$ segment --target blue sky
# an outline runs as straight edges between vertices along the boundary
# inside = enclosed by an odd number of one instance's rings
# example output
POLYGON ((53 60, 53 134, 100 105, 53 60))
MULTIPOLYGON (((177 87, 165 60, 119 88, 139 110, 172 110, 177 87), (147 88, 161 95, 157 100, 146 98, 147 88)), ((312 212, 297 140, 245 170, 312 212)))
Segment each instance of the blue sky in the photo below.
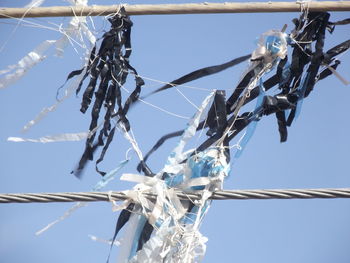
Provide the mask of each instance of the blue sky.
MULTIPOLYGON (((68 132, 82 132, 88 129, 90 114, 80 114, 81 95, 71 97, 25 134, 20 133, 23 126, 45 107, 54 104, 57 89, 65 80, 68 73, 81 67, 82 49, 77 48, 78 53, 68 46, 63 58, 53 57, 54 49, 48 51, 48 58, 31 70, 19 81, 0 92, 1 129, 0 134, 1 164, 0 169, 2 181, 0 187, 1 193, 89 191, 100 178, 91 162, 81 181, 70 174, 83 151, 84 141, 44 144, 6 142, 9 136, 32 138, 68 132)), ((306 262, 349 262, 350 218, 349 199, 318 200, 280 200, 214 201, 212 206, 202 225, 202 233, 209 238, 206 257, 203 262, 306 262)), ((350 143, 350 121, 348 115, 349 86, 345 86, 332 75, 316 85, 315 89, 304 102, 301 115, 289 130, 287 143, 280 144, 277 125, 274 116, 264 117, 259 123, 255 133, 241 157, 231 168, 231 173, 225 183, 225 189, 306 188, 350 187, 349 153, 350 143)), ((298 13, 278 14, 236 14, 144 16, 132 17, 133 22, 131 63, 138 71, 141 76, 163 81, 169 81, 196 69, 225 62, 254 50, 256 37, 271 29, 280 29, 288 23, 287 33, 292 29, 291 21, 298 13)), ((108 240, 113 234, 118 213, 112 213, 110 203, 91 203, 40 236, 35 236, 35 232, 63 214, 72 204, 59 203, 43 204, 0 204, 0 256, 3 262, 105 262, 109 248, 106 244, 90 241, 89 234, 108 240)), ((20 26, 12 33, 18 21, 7 19, 0 21, 1 35, 0 45, 7 43, 1 51, 0 70, 16 62, 46 39, 58 39, 61 35, 56 31, 40 28, 20 26)), ((143 104, 138 104, 129 114, 134 133, 142 151, 146 152, 161 135, 186 127, 186 120, 172 116, 143 104)), ((212 89, 225 89, 229 95, 248 65, 243 64, 213 76, 189 83, 193 87, 198 87, 204 90, 181 87, 181 91, 192 101, 198 105, 212 89)), ((167 91, 149 98, 149 102, 180 115, 191 116, 196 109, 175 91, 167 91)), ((104 171, 113 170, 124 157, 129 144, 118 133, 101 167, 104 171)), ((155 154, 150 158, 149 164, 155 172, 160 169, 177 140, 170 140, 155 154)), ((327 34, 326 49, 349 39, 349 26, 338 26, 333 35, 327 34)), ((58 29, 56 25, 69 22, 69 18, 44 18, 29 20, 58 29)), ((350 81, 350 58, 348 52, 340 58, 342 62, 337 71, 350 81)), ((102 18, 94 18, 97 37, 110 28, 109 24, 102 18)), ((124 190, 133 186, 116 178, 105 190, 124 190)), ((160 82, 146 80, 144 94, 161 86, 160 82)), ((0 1, 1 6, 23 6, 29 1, 0 1)), ((120 172, 136 172, 135 168, 137 159, 135 154, 132 161, 120 172)), ((348 18, 349 12, 330 13, 332 21, 348 18)), ((112 1, 89 1, 89 4, 112 4, 112 1)), ((47 1, 46 5, 67 4, 61 1, 47 1)), ((114 249, 111 257, 113 262, 118 251, 114 249)), ((145 1, 141 3, 159 3, 163 1, 145 1)), ((131 77, 127 88, 132 88, 133 82, 131 77)), ((142 2, 126 1, 131 4, 142 2)))

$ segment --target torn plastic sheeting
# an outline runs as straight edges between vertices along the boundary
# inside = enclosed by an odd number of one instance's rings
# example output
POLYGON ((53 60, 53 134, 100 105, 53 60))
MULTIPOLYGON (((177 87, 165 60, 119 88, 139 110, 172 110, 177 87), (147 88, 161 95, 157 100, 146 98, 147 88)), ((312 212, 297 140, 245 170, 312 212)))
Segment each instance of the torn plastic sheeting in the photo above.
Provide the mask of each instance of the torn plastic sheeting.
POLYGON ((258 47, 253 52, 251 57, 251 61, 255 61, 263 59, 263 64, 274 63, 277 57, 278 58, 284 59, 287 54, 287 34, 283 32, 276 30, 270 30, 260 36, 258 43, 257 42, 258 47))
POLYGON ((230 167, 227 158, 224 153, 224 149, 220 147, 212 147, 202 152, 198 152, 198 153, 188 158, 187 165, 184 176, 184 183, 185 187, 183 189, 187 189, 187 184, 191 186, 191 190, 202 190, 209 187, 210 190, 213 191, 221 190, 223 186, 223 181, 225 177, 229 175, 230 167), (196 186, 192 183, 193 179, 199 179, 202 178, 207 178, 210 180, 204 185, 198 181, 196 186))

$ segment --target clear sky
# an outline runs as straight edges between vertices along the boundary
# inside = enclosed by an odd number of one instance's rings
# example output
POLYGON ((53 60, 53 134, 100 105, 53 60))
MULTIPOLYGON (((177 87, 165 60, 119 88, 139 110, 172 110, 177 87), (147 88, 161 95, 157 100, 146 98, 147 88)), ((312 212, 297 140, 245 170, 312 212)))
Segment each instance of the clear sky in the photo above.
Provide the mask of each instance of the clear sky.
MULTIPOLYGON (((21 134, 22 127, 45 107, 54 104, 57 89, 65 80, 70 71, 80 68, 83 49, 76 47, 77 53, 70 45, 62 58, 54 56, 54 49, 49 50, 47 59, 28 72, 22 79, 5 89, 0 90, 1 127, 0 132, 1 166, 0 193, 89 191, 100 178, 91 162, 81 181, 70 174, 79 159, 84 147, 84 141, 41 144, 6 142, 9 136, 32 138, 55 134, 87 131, 90 114, 82 115, 79 110, 82 95, 71 97, 25 134, 21 134)), ((350 201, 345 199, 317 199, 313 200, 273 200, 215 201, 204 221, 200 231, 208 238, 206 257, 203 262, 277 262, 293 263, 326 262, 348 263, 350 259, 350 201)), ((314 90, 304 102, 301 115, 289 130, 288 142, 280 144, 275 116, 264 117, 259 123, 256 131, 240 159, 231 167, 231 173, 225 183, 225 189, 310 188, 350 187, 349 151, 350 147, 350 127, 349 110, 350 86, 344 86, 336 77, 332 76, 316 85, 314 90)), ((130 60, 141 76, 166 82, 199 68, 219 64, 249 53, 255 49, 255 41, 260 34, 272 29, 280 29, 288 23, 287 33, 292 29, 291 19, 298 17, 299 13, 267 14, 169 15, 132 17, 134 24, 132 34, 133 53, 130 60)), ((39 236, 34 233, 63 214, 72 204, 62 203, 40 204, 0 204, 0 262, 12 263, 23 262, 105 262, 109 249, 108 245, 92 241, 89 234, 105 239, 112 238, 118 213, 112 213, 110 204, 99 202, 80 209, 70 217, 39 236)), ((44 40, 61 38, 61 34, 57 30, 60 24, 66 25, 70 18, 25 19, 52 28, 34 27, 24 22, 16 28, 17 20, 1 19, 0 24, 0 70, 14 64, 44 40)), ((162 135, 185 127, 186 121, 140 103, 128 113, 134 133, 142 151, 146 152, 162 135)), ((180 87, 186 97, 198 105, 212 89, 225 89, 229 95, 248 65, 243 64, 215 75, 187 84, 204 90, 180 87)), ((192 116, 196 109, 173 89, 149 98, 149 102, 182 116, 192 116)), ((130 147, 121 135, 117 134, 101 166, 106 171, 113 169, 125 158, 125 152, 130 147)), ((161 169, 169 152, 176 145, 177 139, 168 141, 159 151, 150 158, 149 164, 154 171, 161 169)), ((332 35, 327 33, 325 50, 349 38, 350 26, 338 26, 332 35)), ((132 160, 105 190, 125 190, 131 188, 132 184, 119 181, 119 176, 125 172, 135 173, 137 159, 135 154, 132 160)), ((95 28, 89 23, 97 38, 109 29, 109 23, 102 17, 94 18, 95 28)), ((336 71, 350 81, 350 58, 347 52, 341 59, 342 63, 336 71)), ((146 84, 143 95, 163 84, 145 78, 146 84)), ((30 1, 12 1, 0 0, 0 6, 23 6, 30 1)), ((331 13, 331 22, 350 17, 348 12, 331 13)), ((169 1, 125 1, 129 4, 144 3, 164 3, 169 1)), ((45 5, 67 5, 65 1, 46 1, 45 5)), ((89 1, 89 4, 115 4, 115 1, 89 1)), ((111 262, 115 261, 118 250, 114 249, 111 262)), ((132 89, 133 82, 131 77, 127 88, 132 89)))

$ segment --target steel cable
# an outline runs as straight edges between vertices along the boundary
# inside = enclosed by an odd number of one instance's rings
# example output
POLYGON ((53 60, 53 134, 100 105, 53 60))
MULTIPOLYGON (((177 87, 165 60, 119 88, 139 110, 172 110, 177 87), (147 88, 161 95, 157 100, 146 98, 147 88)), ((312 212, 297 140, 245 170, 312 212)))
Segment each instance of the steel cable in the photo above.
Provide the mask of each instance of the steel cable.
MULTIPOLYGON (((304 199, 327 198, 350 198, 350 188, 320 188, 318 189, 277 189, 255 190, 226 190, 214 192, 210 198, 214 200, 237 200, 260 199, 304 199)), ((85 202, 110 201, 114 200, 117 201, 125 200, 129 198, 124 192, 63 192, 61 193, 16 193, 0 194, 0 203, 38 203, 61 202, 76 202, 80 201, 85 202)), ((201 191, 196 192, 176 192, 176 193, 180 199, 201 199, 201 191)), ((151 193, 143 193, 146 198, 155 199, 155 195, 151 193)))

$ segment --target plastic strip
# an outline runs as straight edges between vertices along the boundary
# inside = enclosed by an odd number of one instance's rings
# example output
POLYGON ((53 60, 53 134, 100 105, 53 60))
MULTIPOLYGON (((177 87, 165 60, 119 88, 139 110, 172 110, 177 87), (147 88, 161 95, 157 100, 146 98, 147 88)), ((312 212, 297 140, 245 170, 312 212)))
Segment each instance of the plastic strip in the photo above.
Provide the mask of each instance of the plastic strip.
POLYGON ((100 190, 108 185, 110 181, 112 181, 117 173, 129 162, 129 159, 128 159, 121 161, 117 167, 106 174, 94 187, 92 191, 100 191, 100 190))
POLYGON ((20 79, 32 68, 40 62, 46 58, 45 54, 50 47, 56 43, 56 40, 45 40, 34 49, 34 50, 30 52, 24 57, 16 64, 8 66, 6 70, 2 70, 1 73, 8 73, 0 79, 0 89, 5 88, 14 83, 20 79))
POLYGON ((38 7, 42 5, 45 1, 46 0, 32 0, 31 2, 24 6, 24 8, 29 8, 38 7))
POLYGON ((35 235, 40 235, 56 224, 64 220, 68 217, 78 209, 82 207, 87 206, 87 203, 85 202, 78 202, 65 212, 64 214, 54 221, 50 223, 45 227, 35 233, 35 235))
POLYGON ((58 142, 67 141, 79 141, 87 138, 89 134, 89 132, 82 132, 80 133, 67 133, 56 135, 52 135, 41 137, 37 139, 30 139, 18 137, 8 137, 7 141, 18 142, 25 142, 44 143, 58 142))
POLYGON ((350 83, 350 82, 343 77, 332 67, 328 65, 325 66, 340 80, 344 85, 349 85, 350 83))
POLYGON ((166 164, 163 169, 163 172, 166 172, 176 174, 180 171, 181 167, 180 162, 183 161, 184 157, 182 153, 185 146, 189 139, 193 137, 196 132, 198 126, 202 115, 204 110, 207 106, 212 97, 214 96, 215 92, 212 92, 206 97, 199 108, 199 109, 193 117, 189 122, 187 127, 183 133, 181 138, 178 144, 173 150, 172 152, 169 156, 166 164))
POLYGON ((120 246, 120 241, 116 241, 112 242, 113 241, 103 239, 93 235, 88 235, 92 241, 94 241, 107 244, 109 245, 120 246))
MULTIPOLYGON (((258 112, 252 116, 252 120, 246 129, 246 131, 242 138, 240 139, 239 146, 236 153, 235 152, 234 158, 238 159, 240 157, 243 152, 249 141, 253 135, 256 129, 257 124, 260 113, 258 112)), ((259 95, 256 104, 254 111, 255 112, 257 111, 256 110, 260 109, 263 103, 264 98, 265 94, 265 90, 263 86, 262 80, 260 79, 259 91, 259 95)))
MULTIPOLYGON (((52 45, 56 45, 57 55, 62 56, 65 47, 70 40, 73 36, 80 36, 80 30, 82 29, 84 34, 88 39, 91 45, 95 44, 96 39, 86 26, 86 17, 73 17, 70 21, 69 26, 66 31, 62 31, 63 35, 61 39, 55 40, 46 40, 37 46, 34 50, 30 52, 24 57, 16 64, 8 66, 7 69, 0 71, 0 74, 8 74, 0 79, 0 89, 5 88, 13 84, 24 76, 29 70, 42 61, 46 58, 45 54, 52 45)), ((44 1, 42 0, 34 0, 25 6, 29 8, 40 6, 44 1)), ((74 5, 87 5, 87 0, 78 0, 76 1, 69 1, 74 5)), ((82 44, 83 43, 83 39, 79 37, 82 44)))
POLYGON ((298 119, 299 115, 300 115, 302 106, 303 104, 305 94, 308 81, 309 77, 309 75, 307 72, 302 78, 302 80, 298 90, 299 90, 299 99, 296 108, 295 112, 295 116, 294 118, 295 120, 298 119))
MULTIPOLYGON (((27 123, 22 129, 22 132, 27 132, 31 127, 35 125, 40 121, 47 116, 48 113, 55 111, 58 106, 72 95, 73 93, 79 86, 80 81, 82 80, 85 74, 84 70, 74 81, 66 91, 64 97, 63 97, 58 101, 54 104, 48 107, 43 108, 41 112, 32 120, 27 123)), ((88 58, 88 57, 89 56, 85 57, 88 58)))
MULTIPOLYGON (((118 166, 105 175, 105 177, 96 184, 92 190, 93 191, 99 191, 105 187, 106 187, 108 183, 112 181, 117 173, 129 162, 129 159, 127 159, 121 162, 120 162, 118 166)), ((39 235, 46 231, 53 226, 58 223, 64 220, 71 215, 77 210, 82 207, 86 206, 89 204, 86 202, 79 202, 75 204, 64 213, 64 214, 54 221, 48 224, 47 226, 40 230, 36 232, 36 235, 39 235)))
POLYGON ((234 59, 230 61, 223 64, 208 67, 199 69, 183 76, 173 81, 154 91, 149 95, 154 94, 167 89, 174 87, 178 85, 181 85, 194 80, 207 76, 218 73, 228 68, 236 65, 240 63, 245 61, 250 58, 250 55, 246 55, 234 59))

